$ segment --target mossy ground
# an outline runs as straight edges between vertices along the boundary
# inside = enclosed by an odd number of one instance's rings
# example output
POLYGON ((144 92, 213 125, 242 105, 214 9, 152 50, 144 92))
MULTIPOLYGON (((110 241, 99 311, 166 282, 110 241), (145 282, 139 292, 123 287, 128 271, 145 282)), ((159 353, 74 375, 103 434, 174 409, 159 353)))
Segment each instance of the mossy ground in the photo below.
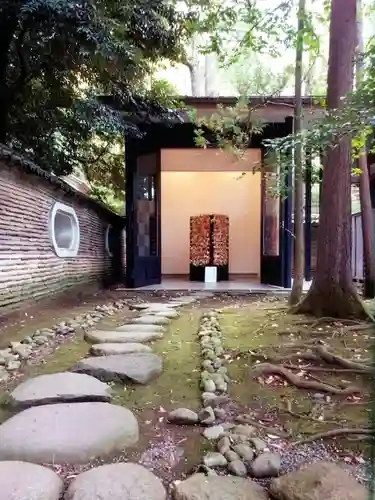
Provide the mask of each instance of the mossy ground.
MULTIPOLYGON (((251 368, 261 355, 271 358, 282 358, 295 353, 305 352, 312 347, 311 343, 313 339, 325 342, 333 353, 349 359, 369 359, 371 356, 372 330, 346 331, 341 322, 330 322, 313 325, 311 319, 288 314, 286 306, 282 309, 279 303, 273 307, 266 303, 259 302, 239 308, 225 309, 220 317, 225 347, 231 358, 228 366, 230 375, 234 381, 230 386, 232 398, 243 408, 250 411, 263 409, 276 410, 277 418, 290 433, 295 440, 317 433, 340 427, 369 427, 371 411, 370 406, 370 380, 368 376, 348 373, 319 372, 311 374, 319 380, 338 387, 342 385, 354 385, 363 390, 363 397, 356 399, 348 397, 329 395, 328 401, 317 398, 319 390, 309 392, 265 376, 265 383, 261 383, 250 375, 251 368), (290 404, 293 411, 303 417, 294 417, 284 409, 290 404), (310 417, 315 410, 314 420, 310 417)), ((342 449, 352 451, 368 451, 368 445, 363 441, 350 441, 346 438, 338 438, 336 442, 342 449)), ((303 375, 303 371, 299 372, 294 370, 294 374, 303 375)))
MULTIPOLYGON (((200 363, 199 346, 197 339, 199 320, 203 312, 211 307, 222 308, 220 316, 224 345, 228 359, 229 374, 233 381, 229 384, 231 398, 245 411, 255 411, 261 408, 276 409, 277 418, 295 439, 336 427, 369 427, 369 380, 359 375, 315 374, 322 380, 337 386, 344 380, 363 388, 365 396, 361 400, 349 401, 341 397, 331 396, 331 402, 322 404, 319 410, 324 409, 324 422, 290 416, 285 410, 286 401, 290 401, 294 412, 307 416, 317 404, 317 400, 312 393, 281 384, 261 384, 250 376, 250 368, 255 362, 254 354, 282 357, 309 347, 303 345, 316 337, 326 342, 335 353, 354 360, 357 355, 370 358, 371 332, 344 332, 339 324, 326 324, 313 327, 308 319, 303 326, 303 317, 288 315, 282 302, 238 300, 231 299, 213 303, 203 302, 198 306, 183 308, 179 318, 172 321, 164 338, 153 343, 153 351, 163 357, 164 367, 163 374, 145 386, 115 384, 113 403, 125 406, 136 414, 140 423, 140 439, 136 449, 132 450, 129 459, 138 460, 151 445, 170 438, 176 443, 181 443, 184 458, 177 469, 178 474, 186 471, 199 462, 203 452, 213 449, 211 445, 202 438, 199 428, 166 425, 166 412, 174 408, 183 407, 197 410, 200 406, 199 373, 200 363)), ((83 332, 78 331, 76 337, 60 345, 57 350, 42 362, 25 368, 25 377, 68 370, 80 359, 88 355, 89 345, 83 340, 83 332)), ((104 330, 124 323, 125 318, 136 314, 123 311, 102 321, 97 327, 104 330)), ((4 390, 0 394, 0 422, 11 416, 8 392, 4 390)), ((364 441, 355 442, 340 438, 337 442, 340 448, 357 451, 364 451, 364 441)))

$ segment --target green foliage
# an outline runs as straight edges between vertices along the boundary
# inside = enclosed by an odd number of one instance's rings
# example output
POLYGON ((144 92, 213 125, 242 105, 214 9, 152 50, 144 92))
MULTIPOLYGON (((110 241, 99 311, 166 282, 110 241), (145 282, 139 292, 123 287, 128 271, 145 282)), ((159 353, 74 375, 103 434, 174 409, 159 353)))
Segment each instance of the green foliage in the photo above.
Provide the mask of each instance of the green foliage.
MULTIPOLYGON (((302 144, 305 151, 313 155, 318 155, 328 147, 335 147, 343 137, 350 135, 353 139, 353 160, 357 159, 365 144, 375 152, 373 128, 375 113, 375 42, 371 40, 364 56, 365 62, 364 77, 359 88, 346 98, 346 104, 341 110, 327 110, 325 99, 319 98, 316 103, 324 109, 324 118, 313 121, 305 130, 296 135, 264 141, 267 152, 265 161, 270 165, 278 164, 278 177, 279 181, 293 168, 293 157, 289 154, 298 144, 302 144)), ((247 57, 251 66, 251 58, 258 58, 264 52, 277 54, 277 47, 295 47, 297 38, 296 29, 291 26, 288 18, 291 12, 292 2, 286 2, 273 11, 257 8, 258 2, 236 2, 236 7, 232 7, 236 14, 227 25, 223 32, 227 34, 243 25, 242 37, 233 49, 228 50, 228 43, 224 37, 220 46, 214 44, 211 48, 217 50, 223 61, 233 68, 238 64, 243 68, 247 57), (270 36, 265 38, 266 31, 270 36)), ((262 132, 262 126, 254 117, 256 109, 248 100, 249 89, 254 87, 250 77, 249 86, 244 85, 242 89, 242 97, 236 106, 224 110, 220 109, 211 117, 196 119, 196 144, 201 147, 207 147, 212 140, 223 149, 232 151, 238 156, 247 145, 253 134, 262 132)), ((331 2, 327 2, 325 10, 318 14, 311 12, 306 13, 303 37, 304 50, 310 53, 312 60, 320 56, 320 41, 313 27, 319 23, 327 23, 331 2)), ((247 69, 248 75, 258 75, 257 84, 263 87, 265 104, 272 95, 272 91, 265 78, 262 83, 262 73, 253 69, 247 69)), ((318 176, 321 166, 315 165, 313 174, 314 178, 318 176)), ((282 187, 283 183, 279 183, 276 190, 283 197, 282 187)))
POLYGON ((241 157, 246 149, 252 135, 261 133, 263 129, 263 123, 259 120, 255 119, 249 109, 247 98, 238 100, 235 106, 226 106, 218 105, 215 113, 208 117, 198 117, 192 113, 190 116, 195 120, 195 140, 196 146, 205 148, 211 145, 216 145, 221 149, 232 153, 238 157, 241 157))
POLYGON ((294 70, 293 65, 280 69, 274 69, 269 66, 262 63, 261 57, 251 52, 243 54, 229 69, 231 75, 230 80, 239 95, 244 96, 279 96, 283 90, 287 87, 291 80, 294 70))
POLYGON ((157 89, 149 90, 146 76, 152 73, 155 63, 165 57, 176 59, 180 56, 185 35, 184 18, 168 0, 137 0, 133 1, 105 0, 4 0, 0 6, 0 140, 28 155, 43 168, 59 175, 81 170, 91 182, 95 180, 109 187, 120 186, 119 181, 123 176, 123 155, 115 154, 113 146, 122 143, 124 133, 138 134, 137 128, 122 117, 120 113, 97 99, 98 94, 109 94, 120 104, 128 104, 134 112, 147 111, 157 114, 167 112, 158 101, 157 89))

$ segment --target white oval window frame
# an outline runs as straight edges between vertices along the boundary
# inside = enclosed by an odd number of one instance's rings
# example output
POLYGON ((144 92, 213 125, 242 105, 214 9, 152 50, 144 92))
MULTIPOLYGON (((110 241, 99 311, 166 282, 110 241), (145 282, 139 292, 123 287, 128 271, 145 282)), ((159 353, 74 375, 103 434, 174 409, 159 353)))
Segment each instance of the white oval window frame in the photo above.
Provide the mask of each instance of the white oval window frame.
POLYGON ((49 230, 52 244, 55 252, 57 256, 63 258, 72 257, 76 257, 78 254, 80 243, 80 227, 78 218, 75 211, 73 207, 64 204, 60 202, 55 202, 51 210, 49 220, 49 230), (74 222, 73 229, 73 243, 70 249, 63 249, 58 246, 56 240, 54 224, 55 218, 58 211, 64 212, 68 215, 73 218, 74 222))
POLYGON ((113 253, 110 251, 109 242, 109 233, 112 227, 111 223, 110 225, 109 223, 106 228, 105 235, 105 246, 106 252, 109 257, 113 257, 113 253))

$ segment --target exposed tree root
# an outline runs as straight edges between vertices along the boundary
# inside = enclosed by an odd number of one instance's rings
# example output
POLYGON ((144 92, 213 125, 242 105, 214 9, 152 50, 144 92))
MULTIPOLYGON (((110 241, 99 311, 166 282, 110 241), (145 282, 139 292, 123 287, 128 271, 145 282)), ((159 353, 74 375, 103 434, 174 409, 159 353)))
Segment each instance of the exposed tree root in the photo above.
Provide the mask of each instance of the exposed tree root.
POLYGON ((309 325, 310 328, 314 328, 318 326, 323 323, 335 323, 339 322, 344 323, 349 323, 353 324, 354 323, 353 327, 355 327, 355 325, 362 325, 364 321, 360 320, 355 320, 348 318, 342 318, 327 316, 323 316, 325 317, 315 318, 306 318, 303 320, 293 322, 294 325, 309 325))
POLYGON ((375 325, 372 321, 371 323, 364 323, 356 325, 351 325, 343 327, 343 331, 345 332, 354 331, 363 331, 370 330, 374 329, 375 325))
POLYGON ((367 374, 363 369, 353 369, 337 368, 332 366, 330 367, 318 367, 289 364, 283 364, 279 365, 287 369, 293 370, 297 370, 301 371, 302 370, 308 372, 319 372, 323 373, 326 372, 341 374, 367 374))
POLYGON ((266 361, 269 363, 275 364, 282 363, 281 366, 285 368, 298 369, 302 369, 308 371, 314 371, 319 372, 330 371, 340 373, 340 368, 344 370, 342 373, 362 373, 375 374, 375 367, 363 362, 353 361, 332 353, 328 351, 327 346, 320 344, 314 347, 315 354, 309 350, 303 353, 293 353, 282 357, 275 357, 257 354, 252 355, 253 358, 266 361), (300 360, 317 363, 323 362, 329 365, 337 365, 339 368, 314 367, 294 365, 285 365, 285 362, 293 361, 295 360, 300 360))
POLYGON ((322 345, 318 345, 320 346, 315 347, 315 351, 322 360, 328 364, 335 364, 344 368, 349 369, 362 370, 363 372, 370 373, 374 374, 374 367, 358 362, 346 359, 340 356, 330 353, 326 347, 322 345))
POLYGON ((291 437, 290 433, 285 432, 275 428, 267 426, 266 424, 263 424, 253 419, 248 415, 244 414, 245 415, 240 415, 235 418, 235 422, 242 424, 248 424, 258 428, 263 429, 269 434, 273 434, 281 438, 286 438, 291 437))
POLYGON ((258 377, 261 375, 278 375, 297 388, 318 391, 336 395, 352 395, 361 393, 361 389, 353 387, 339 388, 323 383, 318 383, 320 382, 306 380, 296 375, 292 372, 284 367, 268 363, 264 363, 258 365, 251 370, 254 377, 258 377))
POLYGON ((300 354, 295 353, 281 357, 275 357, 264 355, 258 354, 252 355, 252 358, 258 360, 262 360, 270 362, 275 364, 282 363, 286 361, 301 360, 311 362, 319 362, 322 360, 316 356, 311 352, 307 352, 303 353, 298 353, 300 354))
POLYGON ((322 439, 328 439, 340 436, 347 435, 356 435, 371 436, 375 436, 375 432, 374 429, 364 428, 339 428, 324 432, 315 434, 305 439, 300 440, 295 442, 290 445, 295 446, 310 443, 322 439))

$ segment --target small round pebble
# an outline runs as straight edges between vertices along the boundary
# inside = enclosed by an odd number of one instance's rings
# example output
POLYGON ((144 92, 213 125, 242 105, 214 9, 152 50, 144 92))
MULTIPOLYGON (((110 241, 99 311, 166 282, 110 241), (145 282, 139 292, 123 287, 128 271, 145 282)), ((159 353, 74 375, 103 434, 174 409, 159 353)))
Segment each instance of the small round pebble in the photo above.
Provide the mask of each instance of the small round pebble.
POLYGON ((228 462, 237 461, 235 460, 240 460, 240 458, 238 454, 231 450, 230 450, 225 453, 225 458, 226 458, 228 462))
POLYGON ((222 426, 220 425, 215 426, 209 427, 204 430, 203 435, 206 439, 213 440, 217 439, 223 434, 224 430, 222 426))
POLYGON ((224 455, 225 455, 225 453, 229 451, 231 446, 231 443, 229 438, 225 436, 220 439, 217 445, 217 448, 220 453, 224 455))
POLYGON ((228 464, 228 471, 237 476, 242 477, 243 477, 247 475, 247 471, 246 467, 242 461, 240 460, 236 460, 231 462, 228 464))
POLYGON ((251 448, 251 447, 245 444, 241 443, 240 443, 233 446, 232 447, 233 451, 237 453, 243 460, 247 461, 251 461, 254 457, 254 452, 251 448))
POLYGON ((227 461, 225 457, 220 453, 216 452, 208 452, 203 458, 203 463, 208 467, 222 467, 227 465, 227 461))

